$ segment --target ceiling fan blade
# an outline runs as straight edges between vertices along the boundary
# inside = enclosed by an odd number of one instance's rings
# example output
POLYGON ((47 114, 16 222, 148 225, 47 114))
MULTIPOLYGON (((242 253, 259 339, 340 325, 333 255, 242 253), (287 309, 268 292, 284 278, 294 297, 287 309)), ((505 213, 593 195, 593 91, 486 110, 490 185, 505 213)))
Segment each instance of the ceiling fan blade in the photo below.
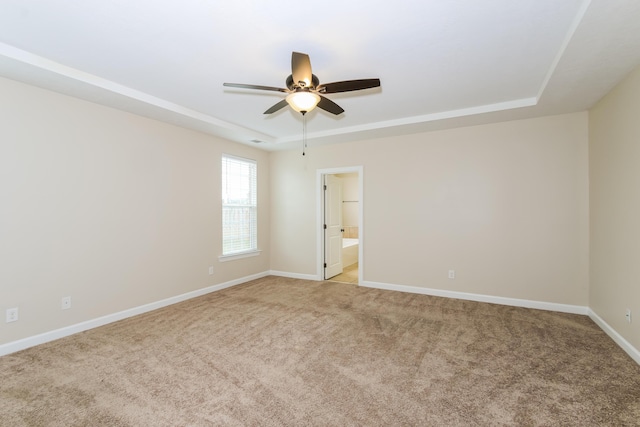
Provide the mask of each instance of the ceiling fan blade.
POLYGON ((344 81, 330 83, 324 84, 319 85, 318 90, 322 93, 336 93, 343 92, 354 91, 378 87, 380 86, 380 80, 376 78, 374 79, 364 79, 344 81))
POLYGON ((338 115, 344 112, 344 109, 342 108, 334 102, 327 98, 320 95, 320 100, 318 104, 317 103, 317 107, 322 109, 335 115, 338 115))
POLYGON ((310 60, 308 55, 303 53, 296 52, 292 52, 292 75, 294 84, 296 84, 302 87, 308 87, 312 86, 313 77, 312 72, 310 60))
POLYGON ((276 91, 281 92, 288 93, 288 89, 266 86, 255 85, 247 84, 225 83, 223 83, 223 86, 247 89, 265 90, 270 91, 276 91))
POLYGON ((264 114, 271 114, 287 106, 288 104, 286 100, 286 99, 283 100, 277 103, 264 112, 264 114))

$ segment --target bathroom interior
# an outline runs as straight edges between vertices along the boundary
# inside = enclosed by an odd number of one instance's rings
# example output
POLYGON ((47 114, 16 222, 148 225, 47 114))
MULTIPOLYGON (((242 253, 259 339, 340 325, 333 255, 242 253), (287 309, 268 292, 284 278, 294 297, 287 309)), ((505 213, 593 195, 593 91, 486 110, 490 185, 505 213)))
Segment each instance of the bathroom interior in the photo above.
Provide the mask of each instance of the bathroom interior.
POLYGON ((343 272, 329 280, 338 282, 358 284, 359 240, 359 198, 358 193, 359 182, 359 177, 357 173, 335 174, 340 179, 342 184, 342 209, 343 239, 342 256, 343 272))

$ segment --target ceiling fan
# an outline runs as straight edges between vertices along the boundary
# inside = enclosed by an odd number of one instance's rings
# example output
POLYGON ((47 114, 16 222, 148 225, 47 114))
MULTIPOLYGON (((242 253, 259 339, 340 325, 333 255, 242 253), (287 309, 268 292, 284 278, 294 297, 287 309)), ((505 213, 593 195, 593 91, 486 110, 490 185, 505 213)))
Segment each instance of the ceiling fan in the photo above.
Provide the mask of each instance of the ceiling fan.
POLYGON ((344 109, 323 95, 328 94, 354 91, 378 87, 380 86, 380 80, 376 78, 342 81, 324 84, 320 84, 318 77, 312 73, 310 60, 307 54, 292 51, 292 74, 287 77, 286 82, 287 88, 283 88, 246 84, 224 83, 223 86, 240 88, 282 92, 288 94, 286 98, 277 103, 264 112, 264 114, 272 114, 289 105, 296 111, 305 114, 317 107, 335 115, 343 113, 344 109))

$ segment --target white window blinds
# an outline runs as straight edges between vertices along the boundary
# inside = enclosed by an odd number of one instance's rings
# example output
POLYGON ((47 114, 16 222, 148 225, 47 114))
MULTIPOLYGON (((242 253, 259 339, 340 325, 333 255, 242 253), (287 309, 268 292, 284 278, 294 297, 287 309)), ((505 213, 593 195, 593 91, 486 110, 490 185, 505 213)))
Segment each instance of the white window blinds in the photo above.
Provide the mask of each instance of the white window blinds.
POLYGON ((223 155, 222 160, 222 207, 223 255, 229 255, 257 250, 257 166, 256 161, 223 155))

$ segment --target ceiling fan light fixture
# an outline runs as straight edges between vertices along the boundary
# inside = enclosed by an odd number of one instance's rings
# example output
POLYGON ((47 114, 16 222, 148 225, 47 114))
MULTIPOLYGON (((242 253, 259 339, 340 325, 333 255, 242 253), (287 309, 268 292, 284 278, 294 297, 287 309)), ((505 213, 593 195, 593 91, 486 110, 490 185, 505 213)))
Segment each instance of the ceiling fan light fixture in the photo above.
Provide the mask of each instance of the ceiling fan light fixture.
POLYGON ((297 91, 299 92, 294 92, 288 95, 286 98, 287 103, 297 112, 308 112, 314 109, 320 101, 320 96, 315 93, 307 91, 297 91))
POLYGON ((288 93, 288 96, 266 110, 263 114, 271 114, 289 106, 295 111, 305 114, 317 107, 336 116, 343 113, 345 110, 324 95, 344 92, 348 92, 380 87, 380 79, 376 78, 341 81, 320 85, 318 77, 312 73, 309 55, 292 51, 292 72, 286 79, 286 88, 248 84, 224 83, 224 87, 231 87, 288 93))

